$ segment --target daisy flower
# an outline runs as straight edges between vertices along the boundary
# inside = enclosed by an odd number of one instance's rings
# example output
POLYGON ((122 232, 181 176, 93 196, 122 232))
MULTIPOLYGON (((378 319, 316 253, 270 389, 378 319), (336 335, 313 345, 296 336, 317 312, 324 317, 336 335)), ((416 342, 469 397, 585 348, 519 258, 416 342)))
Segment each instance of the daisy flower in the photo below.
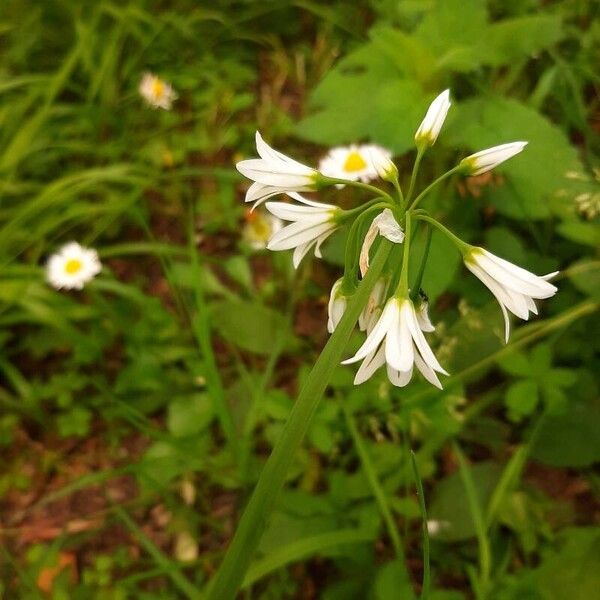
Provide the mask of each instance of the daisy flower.
POLYGON ((510 323, 507 311, 524 320, 528 320, 530 312, 537 315, 537 309, 534 299, 545 299, 554 295, 557 291, 557 287, 547 282, 558 273, 558 271, 542 276, 538 276, 499 257, 480 247, 471 247, 464 255, 465 266, 491 291, 500 305, 505 320, 505 341, 508 342, 510 330, 510 323))
MULTIPOLYGON (((320 161, 319 170, 325 176, 353 181, 359 180, 366 183, 379 177, 376 165, 386 164, 389 169, 388 161, 391 157, 391 152, 376 145, 351 145, 347 146, 332 148, 324 158, 320 161)), ((339 183, 337 187, 343 187, 339 183)))
POLYGON ((311 201, 295 193, 288 194, 303 205, 281 202, 266 202, 266 209, 280 219, 292 222, 275 233, 270 239, 267 245, 268 249, 276 251, 294 249, 293 258, 293 265, 296 269, 306 254, 314 247, 315 256, 321 258, 320 247, 324 240, 333 233, 338 226, 338 216, 342 213, 341 209, 333 205, 311 201))
POLYGON ((171 110, 173 101, 178 97, 171 85, 152 73, 145 73, 139 85, 139 93, 149 105, 155 108, 161 108, 165 110, 171 110))
POLYGON ((260 211, 254 211, 248 210, 245 219, 245 223, 242 234, 243 238, 253 250, 261 250, 266 248, 269 240, 273 234, 280 230, 283 226, 283 222, 277 217, 271 214, 260 211))
POLYGON ((300 163, 275 150, 268 145, 257 130, 256 135, 256 147, 260 158, 244 160, 237 163, 236 168, 240 173, 254 182, 246 192, 245 202, 255 202, 254 207, 271 197, 278 194, 290 192, 311 191, 316 190, 316 182, 319 175, 318 171, 300 163))
POLYGON ((70 242, 61 248, 49 258, 46 268, 46 277, 48 282, 56 289, 82 289, 84 285, 96 276, 102 269, 96 250, 84 248, 75 242, 70 242))

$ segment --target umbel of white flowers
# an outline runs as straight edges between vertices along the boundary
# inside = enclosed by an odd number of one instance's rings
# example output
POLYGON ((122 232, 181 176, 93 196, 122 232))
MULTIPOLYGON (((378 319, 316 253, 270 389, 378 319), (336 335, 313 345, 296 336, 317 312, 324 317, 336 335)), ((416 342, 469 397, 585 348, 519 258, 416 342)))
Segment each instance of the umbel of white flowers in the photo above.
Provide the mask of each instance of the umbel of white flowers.
POLYGON ((442 388, 438 374, 448 374, 436 358, 425 336, 435 329, 429 318, 427 301, 422 296, 420 287, 428 256, 426 249, 420 266, 414 268, 409 260, 411 242, 416 227, 434 227, 451 240, 462 255, 465 265, 490 291, 499 303, 505 322, 504 338, 508 341, 510 330, 509 312, 525 321, 538 310, 535 301, 553 296, 558 289, 548 281, 558 272, 538 276, 483 249, 467 244, 419 206, 433 187, 452 175, 470 176, 485 173, 521 152, 528 143, 523 141, 510 142, 477 152, 464 158, 414 196, 413 191, 422 155, 436 143, 451 104, 450 91, 446 90, 433 100, 415 134, 417 153, 407 194, 403 193, 398 170, 388 150, 372 144, 333 148, 321 161, 318 169, 305 165, 273 149, 256 132, 256 146, 260 158, 240 161, 236 168, 253 182, 247 191, 245 201, 254 203, 253 207, 276 195, 286 194, 293 202, 266 201, 266 208, 272 215, 289 223, 274 232, 266 245, 271 250, 293 250, 293 262, 295 269, 311 250, 319 258, 322 243, 339 228, 348 227, 348 233, 343 275, 332 287, 328 307, 328 332, 333 332, 343 316, 350 300, 368 270, 371 250, 384 238, 399 246, 400 253, 390 253, 381 275, 359 317, 358 328, 366 333, 366 339, 354 355, 342 363, 361 362, 355 378, 355 385, 364 382, 385 365, 390 383, 400 387, 407 385, 416 369, 429 383, 442 388), (338 187, 353 186, 371 195, 363 204, 349 210, 303 197, 299 192, 311 192, 332 186, 338 187), (380 179, 393 185, 393 191, 368 183, 380 179))

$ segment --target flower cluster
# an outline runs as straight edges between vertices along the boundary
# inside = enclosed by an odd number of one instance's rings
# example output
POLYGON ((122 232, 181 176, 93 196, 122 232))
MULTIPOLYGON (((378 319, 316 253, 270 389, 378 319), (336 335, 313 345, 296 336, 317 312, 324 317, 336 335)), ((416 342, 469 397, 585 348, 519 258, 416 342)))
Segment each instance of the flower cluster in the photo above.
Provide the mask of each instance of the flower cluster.
POLYGON ((245 202, 253 202, 255 206, 277 195, 286 194, 291 201, 267 201, 265 207, 273 216, 289 223, 274 231, 267 244, 270 250, 293 250, 293 263, 295 268, 312 249, 319 258, 322 243, 338 228, 349 227, 343 277, 333 284, 328 305, 328 332, 333 333, 343 318, 354 297, 364 302, 358 321, 359 329, 367 335, 357 352, 342 364, 361 363, 355 377, 355 385, 364 382, 385 365, 390 383, 400 387, 407 385, 416 369, 430 383, 441 389, 439 374, 448 375, 435 356, 424 334, 435 331, 428 314, 428 302, 419 288, 428 257, 426 252, 421 265, 410 277, 412 283, 409 288, 410 247, 414 230, 418 226, 434 227, 448 237, 462 255, 465 265, 492 293, 498 302, 505 320, 505 338, 507 342, 510 330, 509 312, 526 321, 531 313, 537 314, 536 300, 552 297, 558 289, 548 281, 557 273, 538 276, 480 248, 466 243, 418 206, 434 186, 452 175, 474 176, 486 173, 522 151, 528 143, 517 141, 489 148, 467 156, 414 197, 412 193, 422 156, 437 140, 451 105, 450 92, 446 90, 433 100, 415 134, 417 153, 407 194, 403 194, 398 172, 389 151, 374 145, 354 145, 332 149, 321 161, 318 170, 294 160, 270 147, 257 131, 256 146, 260 158, 240 161, 237 165, 238 170, 253 182, 246 194, 245 202), (313 192, 329 186, 342 187, 347 185, 366 190, 373 198, 351 210, 307 198, 299 192, 313 192), (370 269, 370 254, 373 247, 386 248, 385 263, 381 263, 367 300, 360 294, 361 282, 370 269), (379 178, 394 185, 394 194, 369 183, 379 178), (390 252, 391 244, 397 245, 398 251, 390 252))

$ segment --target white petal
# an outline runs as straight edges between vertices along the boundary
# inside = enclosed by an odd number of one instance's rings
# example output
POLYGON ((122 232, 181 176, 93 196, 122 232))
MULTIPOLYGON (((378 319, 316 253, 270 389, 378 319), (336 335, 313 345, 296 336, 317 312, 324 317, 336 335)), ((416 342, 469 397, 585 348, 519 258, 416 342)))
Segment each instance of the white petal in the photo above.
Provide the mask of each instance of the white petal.
POLYGON ((388 378, 393 385, 397 387, 403 387, 407 385, 410 381, 412 377, 413 371, 412 365, 409 370, 404 372, 395 370, 388 364, 387 371, 388 378))
POLYGON ((344 364, 349 364, 360 361, 376 349, 389 331, 389 326, 396 318, 398 310, 398 304, 396 300, 392 298, 387 303, 379 319, 363 344, 359 349, 354 356, 341 362, 344 364))
POLYGON ((333 206, 329 206, 327 209, 315 208, 307 206, 300 206, 293 204, 282 202, 275 202, 271 201, 266 203, 266 209, 274 215, 282 219, 289 221, 306 221, 316 219, 323 221, 328 220, 331 216, 332 211, 337 209, 333 206))
POLYGON ((418 349, 424 361, 433 369, 444 374, 448 374, 441 366, 428 344, 418 324, 413 304, 410 300, 406 300, 403 304, 402 310, 409 329, 416 346, 418 349))
POLYGON ((418 352, 415 352, 415 364, 425 379, 439 389, 443 389, 440 381, 434 370, 429 367, 423 360, 418 352))
POLYGON ((317 220, 315 221, 307 221, 295 222, 286 226, 274 234, 270 239, 266 247, 271 250, 287 250, 310 241, 316 240, 320 235, 335 227, 332 223, 317 220))
POLYGON ((354 384, 358 385, 368 380, 385 362, 385 351, 382 344, 376 351, 366 356, 366 357, 361 364, 355 376, 354 384))
POLYGON ((413 345, 408 325, 400 308, 396 322, 391 327, 385 342, 386 352, 386 361, 394 370, 405 372, 412 369, 413 361, 413 345))

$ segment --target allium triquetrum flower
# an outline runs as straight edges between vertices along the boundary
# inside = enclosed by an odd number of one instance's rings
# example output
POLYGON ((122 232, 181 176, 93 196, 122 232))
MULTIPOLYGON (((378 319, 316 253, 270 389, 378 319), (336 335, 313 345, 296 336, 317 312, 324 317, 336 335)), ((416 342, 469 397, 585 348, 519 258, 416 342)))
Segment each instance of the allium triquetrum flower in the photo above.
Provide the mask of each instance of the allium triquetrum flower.
POLYGON ((544 299, 553 296, 557 291, 557 287, 551 284, 547 280, 555 276, 558 272, 554 272, 543 276, 538 276, 501 258, 500 258, 480 247, 473 247, 465 252, 464 258, 465 266, 485 284, 499 302, 505 321, 505 341, 508 342, 510 330, 510 324, 507 310, 522 319, 528 320, 530 312, 537 314, 537 309, 534 299, 544 299))
POLYGON ((260 158, 240 161, 235 165, 238 171, 254 182, 246 193, 245 202, 255 202, 254 206, 275 195, 290 192, 312 191, 316 190, 316 182, 319 176, 318 171, 292 159, 270 147, 262 138, 257 130, 256 135, 256 147, 260 158))
POLYGON ((438 136, 451 104, 450 99, 449 90, 445 90, 435 98, 429 107, 426 114, 415 135, 415 141, 417 145, 424 144, 430 146, 434 144, 438 136))
POLYGON ((139 92, 149 105, 155 108, 161 108, 165 110, 171 110, 173 101, 178 97, 171 85, 152 73, 145 73, 143 76, 139 86, 139 92))
POLYGON ((293 265, 296 269, 306 254, 314 247, 315 256, 321 257, 320 247, 323 242, 338 226, 338 216, 342 213, 341 209, 333 205, 311 201, 295 193, 288 194, 303 205, 281 202, 266 202, 266 209, 277 217, 291 222, 273 235, 268 243, 267 248, 271 250, 286 250, 294 248, 293 259, 293 265))
MULTIPOLYGON (((391 157, 391 152, 379 146, 372 145, 354 145, 332 148, 319 164, 319 170, 324 176, 352 181, 361 181, 365 183, 380 177, 375 163, 381 164, 385 160, 389 161, 391 157)), ((343 183, 336 186, 343 187, 343 183)))
POLYGON ((528 142, 524 141, 517 141, 496 146, 480 151, 465 158, 459 163, 467 175, 479 175, 487 172, 519 153, 524 149, 528 142))
POLYGON ((101 264, 96 251, 92 249, 88 249, 84 248, 75 242, 70 242, 59 249, 57 253, 53 254, 49 259, 46 266, 46 277, 48 282, 56 289, 82 289, 84 285, 96 276, 101 270, 101 264))
POLYGON ((377 322, 369 326, 367 339, 352 358, 346 360, 341 364, 350 364, 361 360, 363 361, 356 375, 354 383, 358 385, 370 378, 377 369, 387 363, 387 375, 393 385, 403 387, 411 381, 414 365, 419 370, 426 380, 441 389, 441 384, 435 372, 448 374, 437 361, 422 332, 422 325, 429 325, 420 318, 411 300, 407 298, 399 298, 394 296, 388 300, 377 322))
POLYGON ((262 211, 254 211, 248 210, 246 216, 242 236, 249 246, 255 250, 261 250, 266 248, 269 240, 273 234, 280 230, 283 226, 282 220, 271 214, 265 213, 262 211))

